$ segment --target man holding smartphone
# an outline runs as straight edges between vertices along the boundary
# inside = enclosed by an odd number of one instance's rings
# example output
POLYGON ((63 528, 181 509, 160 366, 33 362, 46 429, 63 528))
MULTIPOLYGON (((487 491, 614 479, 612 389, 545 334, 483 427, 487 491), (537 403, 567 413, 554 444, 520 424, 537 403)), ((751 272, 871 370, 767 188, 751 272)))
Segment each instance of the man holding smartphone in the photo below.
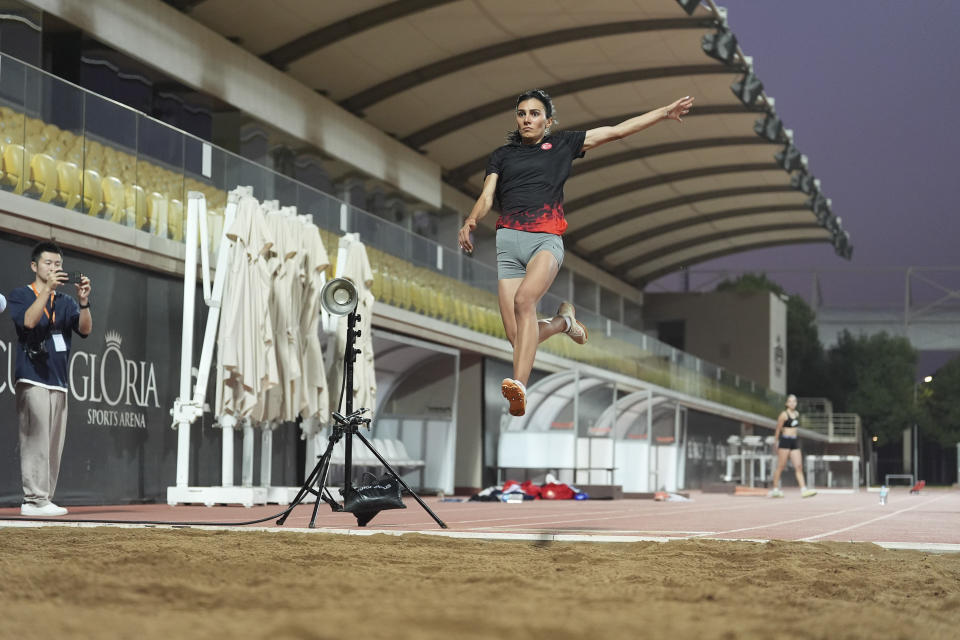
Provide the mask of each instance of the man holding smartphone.
POLYGON ((58 478, 67 420, 68 369, 72 335, 88 336, 92 329, 92 318, 89 303, 91 287, 89 278, 77 273, 72 280, 76 288, 77 300, 58 290, 72 279, 63 269, 63 251, 53 242, 45 241, 36 245, 32 251, 30 267, 36 276, 32 284, 13 290, 9 296, 9 308, 16 330, 18 339, 15 372, 15 391, 18 416, 22 482, 24 497, 20 515, 48 517, 65 515, 68 511, 52 502, 58 478))

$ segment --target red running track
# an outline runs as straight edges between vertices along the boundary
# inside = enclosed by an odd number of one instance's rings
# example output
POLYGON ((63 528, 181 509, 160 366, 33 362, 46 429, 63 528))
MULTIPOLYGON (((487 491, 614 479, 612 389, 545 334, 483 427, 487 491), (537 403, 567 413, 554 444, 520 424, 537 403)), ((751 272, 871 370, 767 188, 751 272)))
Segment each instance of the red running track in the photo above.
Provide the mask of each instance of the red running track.
MULTIPOLYGON (((439 501, 436 497, 423 499, 450 528, 443 531, 414 500, 407 498, 407 509, 380 512, 367 527, 359 528, 352 514, 333 512, 322 503, 316 523, 318 531, 348 533, 442 533, 465 537, 576 540, 611 540, 712 538, 717 539, 878 542, 922 548, 956 545, 960 551, 960 490, 930 489, 913 496, 905 489, 891 491, 887 504, 880 506, 877 492, 823 493, 807 500, 788 490, 784 499, 692 492, 690 502, 655 502, 651 500, 585 501, 530 501, 519 504, 439 501)), ((124 505, 71 507, 68 517, 42 520, 48 524, 106 520, 122 522, 158 521, 193 527, 205 522, 231 524, 262 518, 283 510, 284 506, 213 506, 124 505)), ((296 506, 284 527, 277 527, 273 519, 251 526, 302 531, 308 524, 313 505, 296 506)), ((20 526, 28 524, 19 518, 19 508, 0 508, 0 526, 20 526)))

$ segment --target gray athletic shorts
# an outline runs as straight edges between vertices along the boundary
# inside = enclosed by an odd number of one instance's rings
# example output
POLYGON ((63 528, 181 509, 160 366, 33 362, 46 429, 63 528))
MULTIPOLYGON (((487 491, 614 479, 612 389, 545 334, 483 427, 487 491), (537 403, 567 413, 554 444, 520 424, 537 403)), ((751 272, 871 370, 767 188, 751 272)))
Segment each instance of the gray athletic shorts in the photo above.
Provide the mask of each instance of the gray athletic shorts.
POLYGON ((498 279, 504 279, 523 278, 526 274, 526 268, 531 259, 540 251, 549 251, 556 259, 559 268, 562 264, 564 255, 563 242, 561 236, 551 233, 523 231, 505 228, 499 228, 496 233, 498 279))

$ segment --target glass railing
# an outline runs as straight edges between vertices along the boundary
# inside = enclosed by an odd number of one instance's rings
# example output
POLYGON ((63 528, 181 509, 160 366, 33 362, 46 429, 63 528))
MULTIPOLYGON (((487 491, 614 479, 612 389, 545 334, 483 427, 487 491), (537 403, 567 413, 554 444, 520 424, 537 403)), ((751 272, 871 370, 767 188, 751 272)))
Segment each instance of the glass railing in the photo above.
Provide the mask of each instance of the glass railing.
MULTIPOLYGON (((495 294, 497 281, 495 269, 344 202, 116 102, 90 92, 8 56, 0 54, 0 188, 158 236, 183 242, 186 192, 201 191, 207 199, 209 238, 215 247, 220 237, 227 193, 238 186, 251 186, 258 200, 277 200, 280 206, 295 206, 299 212, 312 214, 332 257, 338 235, 357 232, 367 247, 375 273, 374 294, 382 302, 410 310, 495 337, 504 338, 495 294)), ((780 395, 619 323, 587 311, 578 311, 578 318, 590 331, 590 346, 585 349, 568 340, 550 340, 540 347, 547 352, 759 414, 772 414, 781 403, 780 395)), ((549 317, 562 300, 548 293, 539 310, 549 317)))

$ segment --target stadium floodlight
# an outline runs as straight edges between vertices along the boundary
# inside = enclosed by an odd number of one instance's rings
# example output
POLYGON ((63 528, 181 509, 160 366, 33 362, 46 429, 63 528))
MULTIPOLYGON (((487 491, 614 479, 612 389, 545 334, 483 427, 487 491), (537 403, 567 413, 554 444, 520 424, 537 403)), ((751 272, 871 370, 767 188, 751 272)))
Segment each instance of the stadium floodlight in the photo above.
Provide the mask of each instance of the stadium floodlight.
POLYGON ((852 257, 852 246, 850 243, 850 238, 849 233, 843 230, 839 230, 833 237, 833 244, 836 254, 844 258, 849 259, 852 257))
POLYGON ((820 193, 817 192, 812 194, 810 198, 805 202, 805 206, 815 213, 818 223, 826 227, 826 223, 831 214, 830 205, 830 201, 820 193))
POLYGON ((773 142, 785 142, 786 138, 782 121, 775 114, 769 113, 761 120, 756 120, 754 127, 754 131, 761 137, 773 142))
POLYGON ((820 192, 820 181, 810 174, 804 171, 791 174, 791 187, 807 195, 812 196, 820 192))
POLYGON ((741 101, 746 107, 752 107, 762 92, 764 87, 763 83, 759 79, 752 71, 747 71, 742 78, 733 83, 730 87, 732 91, 741 101))
POLYGON ((702 49, 708 55, 728 65, 733 65, 737 51, 737 41, 736 37, 732 32, 725 28, 721 27, 714 33, 705 34, 702 39, 702 49))
POLYGON ((792 172, 799 169, 803 168, 805 163, 805 158, 793 144, 787 144, 782 151, 777 153, 774 157, 777 164, 782 168, 788 172, 792 172))
POLYGON ((841 233, 842 229, 842 219, 838 216, 831 214, 827 216, 824 225, 824 227, 835 234, 841 233))
POLYGON ((785 144, 787 142, 785 129, 783 123, 774 111, 768 111, 763 118, 754 122, 754 130, 757 135, 772 142, 780 142, 785 144))
POLYGON ((700 4, 700 0, 677 0, 678 3, 688 15, 692 15, 693 13, 700 4))

